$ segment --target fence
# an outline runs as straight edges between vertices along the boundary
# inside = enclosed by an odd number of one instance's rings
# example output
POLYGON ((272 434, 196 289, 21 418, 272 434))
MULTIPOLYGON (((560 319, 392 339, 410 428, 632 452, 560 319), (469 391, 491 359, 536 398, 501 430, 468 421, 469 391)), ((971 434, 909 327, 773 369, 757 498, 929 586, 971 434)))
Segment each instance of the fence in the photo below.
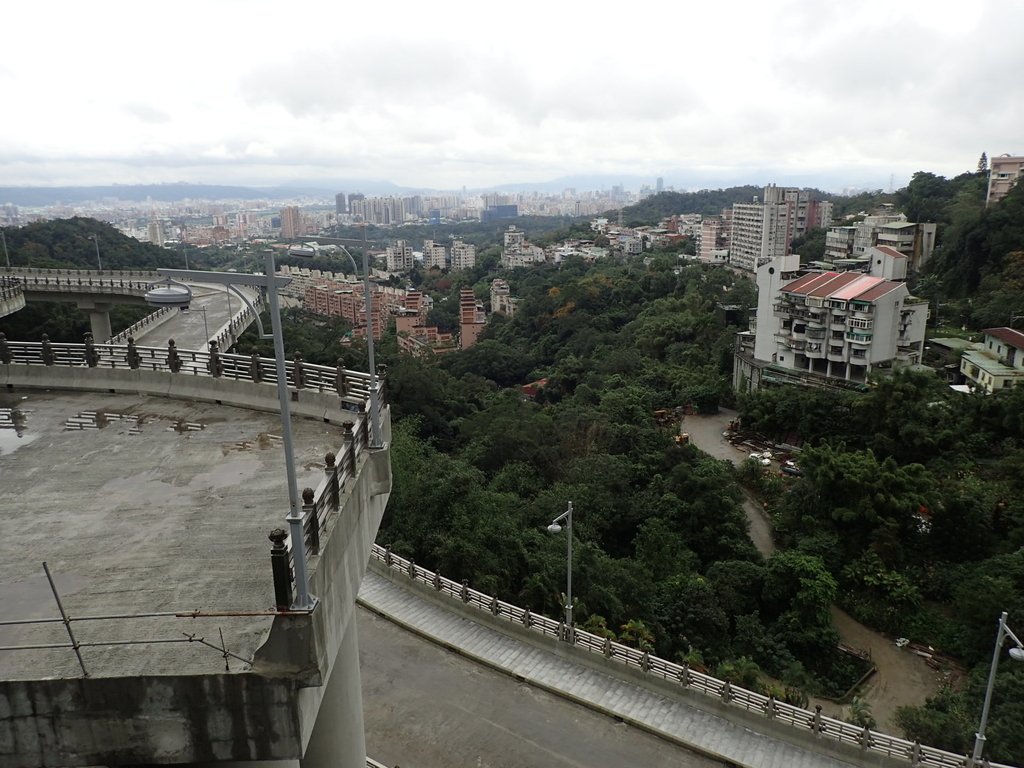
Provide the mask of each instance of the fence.
POLYGON ((4 276, 0 276, 0 300, 11 299, 24 294, 24 290, 22 284, 18 279, 4 276))
MULTIPOLYGON (((19 342, 0 340, 0 364, 105 369, 136 369, 167 372, 183 376, 202 376, 277 385, 276 365, 274 359, 225 353, 212 353, 207 350, 183 350, 169 345, 165 348, 137 346, 133 344, 89 344, 42 342, 19 342)), ((370 374, 342 368, 317 365, 295 360, 285 362, 287 386, 317 392, 339 392, 345 408, 362 413, 369 395, 370 374)))
MULTIPOLYGON (((686 664, 678 664, 576 628, 568 628, 563 621, 556 621, 470 588, 466 582, 459 583, 428 570, 394 554, 387 548, 374 544, 370 557, 382 563, 390 570, 401 573, 415 581, 433 587, 437 592, 459 600, 464 604, 547 636, 565 641, 576 647, 641 671, 647 675, 671 682, 716 699, 731 707, 737 707, 779 723, 872 753, 909 762, 912 766, 934 766, 938 768, 972 768, 971 758, 913 742, 822 715, 819 707, 812 711, 781 702, 773 697, 750 691, 692 669, 686 664)), ((985 762, 992 768, 1012 768, 1011 766, 985 762)))

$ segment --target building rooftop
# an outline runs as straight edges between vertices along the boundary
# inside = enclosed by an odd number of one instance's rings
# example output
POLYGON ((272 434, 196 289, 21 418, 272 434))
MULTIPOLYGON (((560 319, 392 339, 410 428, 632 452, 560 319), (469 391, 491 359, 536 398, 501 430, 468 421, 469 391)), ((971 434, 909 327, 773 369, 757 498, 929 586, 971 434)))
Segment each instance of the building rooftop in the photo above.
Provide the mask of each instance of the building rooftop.
POLYGON ((986 329, 982 332, 1016 348, 1024 350, 1024 333, 1008 327, 994 328, 986 329))
MULTIPOLYGON (((276 414, 156 397, 25 390, 0 394, 0 413, 11 413, 10 426, 0 419, 0 507, 8 514, 0 542, 0 613, 5 621, 60 617, 41 564, 47 561, 66 611, 73 617, 160 612, 235 612, 264 614, 275 607, 267 533, 283 526, 288 509, 280 421, 276 414)), ((90 677, 209 674, 244 671, 244 663, 198 643, 181 642, 188 632, 220 646, 220 637, 230 653, 250 660, 271 627, 271 614, 207 618, 140 618, 73 622, 72 629, 80 643, 168 640, 177 642, 82 647, 81 653, 90 677)), ((71 648, 0 651, 0 681, 82 676, 71 648)), ((341 428, 312 419, 293 419, 299 487, 316 486, 323 477, 323 455, 342 446, 341 428)), ((68 643, 67 633, 59 623, 0 626, 0 646, 68 643)))

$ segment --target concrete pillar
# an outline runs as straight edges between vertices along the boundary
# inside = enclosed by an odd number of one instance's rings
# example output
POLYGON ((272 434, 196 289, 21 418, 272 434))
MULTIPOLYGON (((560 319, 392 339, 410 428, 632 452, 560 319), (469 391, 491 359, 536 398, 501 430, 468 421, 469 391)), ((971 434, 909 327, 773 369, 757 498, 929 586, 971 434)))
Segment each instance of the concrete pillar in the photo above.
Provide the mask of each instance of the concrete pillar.
POLYGON ((90 328, 96 343, 108 343, 112 336, 111 325, 109 313, 107 309, 97 308, 89 310, 90 328))
POLYGON ((305 755, 301 762, 301 768, 366 768, 366 755, 356 622, 353 616, 348 625, 337 654, 305 755))

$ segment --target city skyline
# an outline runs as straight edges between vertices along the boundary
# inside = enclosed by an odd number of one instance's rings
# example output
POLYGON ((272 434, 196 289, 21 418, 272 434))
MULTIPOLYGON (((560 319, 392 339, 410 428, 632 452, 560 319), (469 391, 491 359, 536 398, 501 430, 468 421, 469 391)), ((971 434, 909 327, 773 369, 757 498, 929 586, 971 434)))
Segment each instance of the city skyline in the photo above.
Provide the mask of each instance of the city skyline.
POLYGON ((894 8, 876 0, 838 8, 799 0, 690 7, 673 16, 654 3, 589 5, 586 10, 519 2, 492 18, 477 4, 456 3, 443 10, 398 1, 383 18, 373 7, 308 3, 284 23, 279 5, 262 2, 179 3, 174 10, 115 2, 89 6, 51 0, 4 10, 9 34, 0 71, 10 117, 0 125, 0 176, 9 187, 186 182, 256 186, 302 182, 330 185, 343 178, 378 180, 418 189, 487 188, 582 176, 662 177, 678 190, 770 181, 825 189, 901 187, 917 169, 951 176, 974 168, 980 154, 1020 153, 1024 103, 1012 97, 1024 54, 1010 42, 1024 25, 1024 6, 1003 0, 966 5, 912 0, 894 8))

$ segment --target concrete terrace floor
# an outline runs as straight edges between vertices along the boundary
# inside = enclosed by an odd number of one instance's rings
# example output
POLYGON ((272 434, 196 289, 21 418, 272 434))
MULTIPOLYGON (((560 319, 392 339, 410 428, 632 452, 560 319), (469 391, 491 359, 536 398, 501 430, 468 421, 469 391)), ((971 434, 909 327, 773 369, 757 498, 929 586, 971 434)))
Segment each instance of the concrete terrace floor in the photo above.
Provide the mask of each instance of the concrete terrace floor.
MULTIPOLYGON (((60 616, 41 564, 46 560, 70 616, 177 611, 264 611, 274 608, 268 532, 284 525, 288 504, 279 417, 275 414, 145 396, 25 391, 0 393, 0 409, 16 408, 18 429, 0 427, 0 618, 6 621, 60 616), (88 411, 125 416, 96 429, 68 429, 68 421, 88 411)), ((80 642, 183 638, 191 632, 219 645, 221 631, 228 651, 250 659, 271 625, 271 616, 194 619, 170 618, 74 622, 73 628, 80 642)), ((92 677, 155 674, 205 674, 224 671, 225 661, 219 652, 192 642, 82 648, 85 665, 92 677)), ((294 419, 299 488, 316 485, 323 477, 323 455, 343 444, 340 427, 310 420, 294 419)), ((0 652, 0 679, 79 677, 82 673, 71 648, 0 652)), ((0 626, 0 646, 68 642, 62 624, 0 626)), ((231 658, 227 666, 238 673, 247 667, 231 658)))

